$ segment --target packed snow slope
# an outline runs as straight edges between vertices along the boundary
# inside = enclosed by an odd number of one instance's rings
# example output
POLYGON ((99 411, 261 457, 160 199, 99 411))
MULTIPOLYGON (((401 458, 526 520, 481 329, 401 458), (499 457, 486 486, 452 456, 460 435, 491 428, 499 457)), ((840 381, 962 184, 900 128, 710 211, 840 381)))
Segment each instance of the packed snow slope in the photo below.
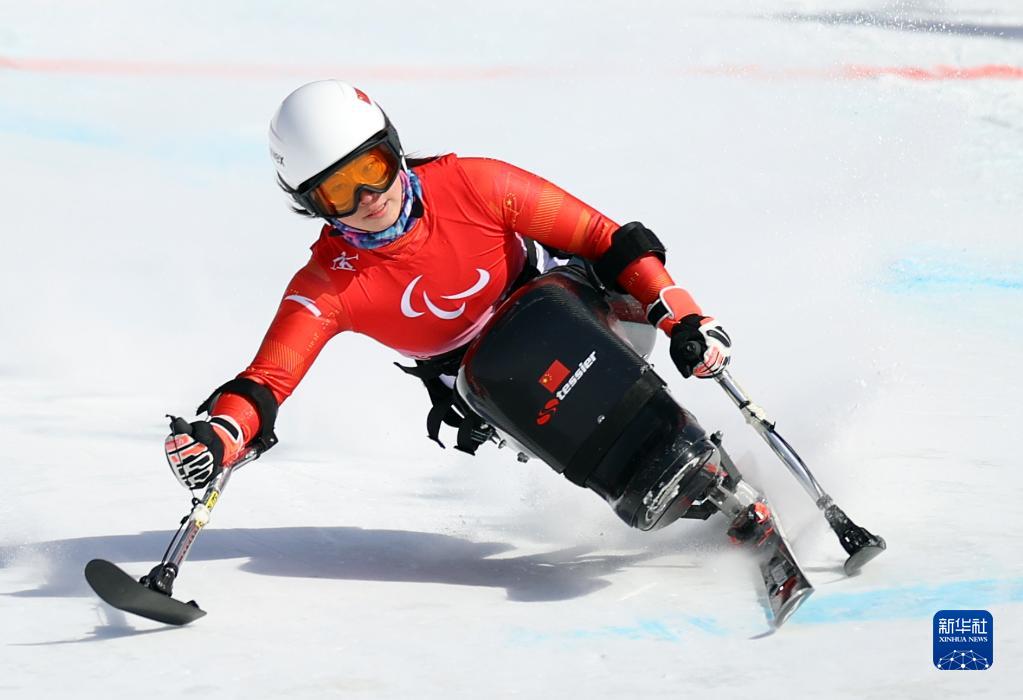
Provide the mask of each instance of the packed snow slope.
POLYGON ((525 3, 0 2, 0 297, 0 439, 5 495, 0 517, 0 697, 218 697, 601 697, 640 696, 881 698, 1010 697, 1021 683, 1020 459, 1023 314, 1023 10, 1008 0, 909 3, 731 2, 525 3), (538 464, 490 447, 473 460, 425 439, 426 392, 390 365, 399 356, 355 335, 336 338, 280 413, 280 446, 237 474, 182 571, 176 591, 211 613, 190 627, 172 629, 118 613, 94 598, 80 574, 90 557, 107 557, 139 576, 158 559, 189 502, 162 460, 165 413, 185 414, 251 359, 292 272, 303 263, 319 226, 289 213, 275 186, 264 134, 275 105, 299 84, 328 76, 353 81, 384 105, 411 152, 495 156, 541 174, 622 222, 641 219, 669 245, 669 270, 733 334, 735 374, 852 517, 888 539, 890 550, 853 580, 841 576, 842 551, 811 503, 713 383, 680 379, 662 342, 652 358, 678 399, 724 437, 742 466, 776 503, 817 592, 781 633, 768 638, 749 564, 725 542, 721 520, 677 524, 651 535, 625 529, 604 503, 538 464), (947 674, 931 665, 931 617, 941 609, 987 609, 995 616, 995 659, 987 672, 947 674))

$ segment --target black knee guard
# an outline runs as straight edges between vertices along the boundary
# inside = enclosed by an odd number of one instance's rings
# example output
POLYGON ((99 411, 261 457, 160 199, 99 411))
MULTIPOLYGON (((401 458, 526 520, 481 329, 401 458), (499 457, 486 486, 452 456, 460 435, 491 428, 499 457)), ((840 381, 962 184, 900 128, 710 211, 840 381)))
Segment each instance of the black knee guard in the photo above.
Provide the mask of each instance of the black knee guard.
POLYGON ((237 394, 244 397, 253 404, 260 419, 260 432, 251 440, 249 444, 256 447, 262 452, 268 450, 278 442, 274 429, 279 406, 271 390, 262 384, 248 378, 240 377, 228 381, 213 391, 210 395, 196 410, 196 414, 209 413, 218 396, 223 393, 237 394))
POLYGON ((623 226, 612 234, 612 244, 604 254, 593 265, 595 272, 605 287, 618 292, 624 292, 617 279, 627 266, 647 254, 652 254, 658 257, 663 264, 666 258, 666 249, 654 233, 638 222, 632 222, 623 226))

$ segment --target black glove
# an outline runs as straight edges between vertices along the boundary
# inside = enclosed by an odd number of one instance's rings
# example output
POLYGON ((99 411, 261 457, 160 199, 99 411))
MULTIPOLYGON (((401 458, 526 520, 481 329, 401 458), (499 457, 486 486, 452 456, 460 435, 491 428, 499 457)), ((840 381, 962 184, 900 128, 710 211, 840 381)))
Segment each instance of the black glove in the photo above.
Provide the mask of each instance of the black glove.
POLYGON ((670 356, 682 375, 687 378, 693 375, 703 378, 714 377, 730 362, 731 341, 728 335, 714 319, 696 314, 690 314, 681 319, 672 329, 671 334, 670 356))
POLYGON ((190 423, 183 418, 171 418, 171 433, 165 440, 165 454, 172 471, 180 483, 187 488, 194 489, 202 488, 209 484, 222 470, 225 451, 225 438, 234 447, 240 440, 241 431, 236 424, 217 415, 210 421, 196 421, 190 423))

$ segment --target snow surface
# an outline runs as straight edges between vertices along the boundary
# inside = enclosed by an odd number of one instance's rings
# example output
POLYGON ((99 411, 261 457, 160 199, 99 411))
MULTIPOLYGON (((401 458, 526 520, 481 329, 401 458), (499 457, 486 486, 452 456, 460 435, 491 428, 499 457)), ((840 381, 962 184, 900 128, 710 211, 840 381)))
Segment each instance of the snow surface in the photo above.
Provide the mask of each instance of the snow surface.
POLYGON ((0 2, 0 236, 0 425, 4 494, 0 515, 0 698, 145 696, 260 697, 667 697, 848 698, 1017 697, 1021 683, 1020 446, 1023 316, 1023 92, 1020 79, 914 80, 898 74, 864 77, 840 68, 1023 67, 1023 11, 1011 0, 906 3, 730 2, 522 3, 0 2), (853 580, 840 575, 841 549, 807 498, 714 385, 674 376, 663 344, 653 357, 675 393, 711 429, 720 428, 743 467, 774 499, 817 592, 779 635, 753 640, 766 626, 747 562, 725 543, 720 522, 680 523, 650 536, 624 528, 603 502, 537 464, 490 448, 475 459, 434 447, 424 436, 425 393, 390 365, 398 356, 356 336, 335 339, 280 414, 281 445, 236 476, 182 571, 176 592, 211 612, 191 627, 171 629, 114 611, 94 598, 80 574, 88 558, 107 557, 139 576, 160 556, 188 502, 162 461, 165 412, 184 413, 249 362, 290 274, 303 262, 318 226, 288 213, 275 187, 264 140, 267 121, 280 98, 303 81, 331 76, 353 80, 385 105, 410 151, 496 156, 540 173, 622 221, 642 219, 668 243, 671 271, 736 339, 734 372, 851 516, 888 539, 890 550, 853 580), (940 609, 977 609, 995 614, 994 665, 983 673, 940 673, 931 663, 931 617, 940 609))

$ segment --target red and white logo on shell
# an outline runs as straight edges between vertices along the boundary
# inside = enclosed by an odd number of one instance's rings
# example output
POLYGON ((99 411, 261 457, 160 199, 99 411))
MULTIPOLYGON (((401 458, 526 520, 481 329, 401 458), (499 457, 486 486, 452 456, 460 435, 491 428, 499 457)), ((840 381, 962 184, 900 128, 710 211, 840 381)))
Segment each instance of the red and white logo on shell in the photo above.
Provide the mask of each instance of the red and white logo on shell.
POLYGON ((544 425, 550 421, 560 404, 560 400, 553 398, 548 401, 538 414, 536 421, 536 425, 544 425))
POLYGON ((539 378, 539 383, 556 397, 547 401, 542 409, 538 413, 536 420, 536 425, 545 425, 552 419, 560 404, 568 395, 579 381, 596 361, 596 352, 592 351, 577 367, 574 373, 570 376, 570 371, 560 360, 555 360, 539 378))
POLYGON ((355 92, 358 99, 368 104, 372 104, 370 99, 363 91, 358 88, 353 86, 355 92))

